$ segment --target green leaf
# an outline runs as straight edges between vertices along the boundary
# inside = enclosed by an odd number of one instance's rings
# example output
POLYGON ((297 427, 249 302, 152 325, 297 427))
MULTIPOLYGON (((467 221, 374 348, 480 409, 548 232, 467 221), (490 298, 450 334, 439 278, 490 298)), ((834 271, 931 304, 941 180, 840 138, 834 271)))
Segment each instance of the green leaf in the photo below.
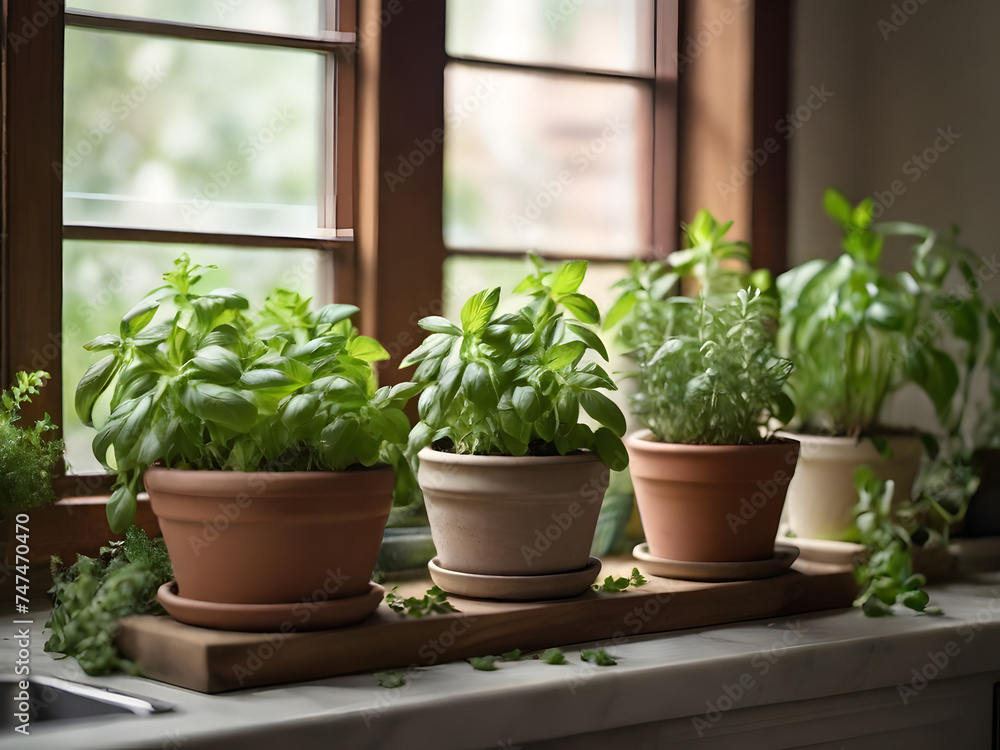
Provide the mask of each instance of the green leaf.
POLYGON ((775 399, 774 410, 772 415, 780 424, 785 425, 794 418, 796 409, 794 403, 787 393, 781 391, 775 394, 775 399))
POLYGON ((594 433, 594 452, 601 461, 612 471, 623 471, 629 464, 628 454, 620 437, 607 428, 602 427, 594 433))
POLYGON ((630 314, 635 305, 637 298, 634 291, 628 291, 617 300, 609 311, 605 319, 603 329, 607 330, 613 327, 630 314))
POLYGON ((871 596, 862 603, 862 610, 865 615, 869 617, 882 617, 892 615, 891 607, 883 602, 877 596, 871 596))
POLYGON ((598 666, 614 666, 618 663, 602 648, 595 650, 585 650, 581 651, 580 656, 583 661, 592 663, 598 666))
POLYGON ((366 362, 372 362, 388 360, 390 356, 383 346, 376 340, 366 336, 357 336, 349 341, 347 348, 348 352, 353 356, 366 362))
POLYGON ((559 431, 564 434, 568 433, 569 429, 578 422, 579 416, 579 396, 568 388, 560 390, 556 399, 556 410, 560 425, 559 431))
POLYGON ((240 385, 249 390, 275 389, 292 390, 299 386, 297 382, 280 370, 266 368, 249 370, 242 374, 240 381, 240 385))
POLYGON ((498 397, 490 373, 486 366, 478 362, 471 362, 467 366, 462 377, 462 387, 468 399, 478 406, 485 409, 492 409, 498 404, 498 397))
POLYGON ((874 204, 873 199, 869 197, 861 201, 854 209, 851 215, 851 221, 856 226, 864 228, 868 228, 871 224, 873 220, 873 210, 874 204))
POLYGON ((359 312, 359 308, 353 305, 345 304, 331 304, 323 307, 315 314, 315 320, 317 325, 324 325, 331 326, 349 318, 359 312))
POLYGON ((137 505, 136 494, 126 486, 122 484, 113 491, 106 507, 106 512, 110 528, 114 533, 119 534, 124 532, 134 520, 137 505))
POLYGON ((585 276, 588 265, 587 261, 579 260, 564 263, 552 276, 551 289, 554 295, 562 295, 577 292, 585 276))
POLYGON ((500 293, 500 287, 482 291, 472 296, 463 306, 460 317, 464 333, 479 334, 486 328, 499 303, 500 293))
POLYGON ((608 352, 604 343, 598 334, 593 331, 578 324, 570 322, 565 325, 571 334, 576 336, 582 341, 591 349, 597 352, 605 361, 609 360, 608 352))
POLYGON ((440 316, 429 316, 419 320, 418 325, 425 330, 432 332, 454 336, 459 336, 463 334, 461 328, 445 318, 440 316))
POLYGON ((185 407, 196 417, 206 422, 215 423, 239 433, 247 432, 255 423, 257 418, 257 408, 250 398, 239 391, 212 383, 191 381, 183 392, 182 401, 185 407))
POLYGON ((619 407, 609 398, 602 393, 595 391, 580 391, 579 396, 580 404, 588 414, 600 424, 610 429, 619 437, 623 437, 627 429, 625 417, 619 407))
POLYGON ((352 455, 351 447, 360 430, 360 425, 356 418, 350 416, 338 417, 332 424, 325 427, 321 432, 320 439, 324 455, 328 464, 346 469, 345 463, 349 462, 352 455))
POLYGON ((572 341, 565 343, 550 347, 545 353, 543 359, 543 363, 549 370, 556 371, 576 362, 586 352, 586 344, 581 341, 572 341))
POLYGON ((308 424, 317 414, 320 404, 319 399, 313 394, 303 394, 299 393, 292 396, 285 402, 281 411, 281 420, 293 435, 308 424))
POLYGON ((960 376, 954 360, 948 355, 933 347, 929 347, 927 351, 929 355, 928 379, 922 385, 925 391, 933 402, 939 417, 943 420, 950 412, 952 404, 952 400, 957 392, 960 384, 960 376))
POLYGON ((88 368, 78 385, 75 394, 75 409, 78 416, 84 425, 93 427, 93 409, 98 399, 108 386, 120 368, 122 361, 113 355, 109 355, 88 368))
POLYGON ((154 299, 148 298, 143 300, 133 307, 122 319, 120 326, 120 332, 121 338, 128 338, 138 332, 145 328, 155 315, 159 307, 159 302, 154 299))
POLYGON ((824 190, 823 201, 824 209, 829 216, 838 222, 846 225, 852 223, 852 209, 849 202, 843 194, 831 187, 824 190))
POLYGON ((619 593, 627 589, 630 583, 629 578, 619 577, 617 578, 611 575, 607 576, 602 584, 593 584, 592 587, 594 590, 609 593, 619 593))
POLYGON ((200 349, 191 361, 191 365, 202 373, 197 373, 223 384, 231 384, 242 376, 242 367, 240 359, 234 352, 217 345, 212 345, 200 349))
POLYGON ((504 661, 518 661, 523 659, 522 653, 520 649, 515 649, 508 652, 503 653, 500 658, 504 661))
POLYGON ((534 388, 527 386, 521 386, 516 388, 513 394, 512 401, 514 409, 518 416, 526 423, 534 422, 541 414, 541 404, 537 393, 534 388))
POLYGON ((471 657, 467 659, 474 669, 480 671, 496 671, 497 667, 494 665, 498 658, 495 656, 485 656, 481 657, 471 657))
POLYGON ((929 602, 929 596, 924 590, 913 590, 907 591, 900 596, 900 602, 909 609, 920 612, 924 610, 929 602))
POLYGON ((633 586, 639 587, 648 583, 647 579, 640 572, 637 567, 633 567, 630 577, 630 581, 633 586))
POLYGON ((561 665, 566 663, 566 659, 565 656, 561 650, 557 648, 549 648, 542 653, 540 658, 548 664, 553 665, 561 665))
POLYGON ((378 686, 389 689, 393 689, 401 687, 406 684, 406 674, 404 670, 389 670, 382 672, 378 672, 374 674, 375 679, 378 686))
POLYGON ((83 348, 88 351, 103 351, 120 348, 122 341, 120 336, 111 334, 106 334, 95 338, 83 345, 83 348))
POLYGON ((578 293, 573 293, 562 296, 559 301, 571 314, 579 320, 587 324, 600 325, 600 314, 597 305, 590 298, 578 293))

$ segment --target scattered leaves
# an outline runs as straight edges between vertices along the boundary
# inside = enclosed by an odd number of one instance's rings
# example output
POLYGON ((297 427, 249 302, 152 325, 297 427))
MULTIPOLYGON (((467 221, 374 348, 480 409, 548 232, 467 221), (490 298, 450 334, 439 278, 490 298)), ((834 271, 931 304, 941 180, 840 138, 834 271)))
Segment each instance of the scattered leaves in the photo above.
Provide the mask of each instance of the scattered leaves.
POLYGON ((594 650, 585 650, 581 651, 580 656, 583 661, 592 663, 598 666, 613 666, 619 664, 606 651, 604 648, 594 650))
POLYGON ((496 656, 484 656, 480 657, 471 657, 467 660, 475 670, 484 671, 497 671, 497 667, 495 665, 497 658, 496 656))
POLYGON ((437 586, 428 589, 424 597, 419 598, 415 597, 402 598, 396 594, 398 586, 392 589, 386 596, 385 601, 391 609, 402 617, 407 616, 418 618, 433 614, 444 614, 458 611, 447 600, 446 593, 437 586))
POLYGON ((390 689, 402 687, 406 684, 406 675, 404 670, 387 670, 387 671, 375 673, 374 676, 379 687, 390 689))
POLYGON ((621 577, 607 576, 602 584, 593 584, 592 587, 595 591, 600 591, 608 593, 618 593, 625 590, 630 586, 637 587, 644 585, 649 581, 639 572, 638 568, 634 567, 629 578, 621 577))
POLYGON ((553 665, 558 665, 565 664, 566 660, 565 656, 561 650, 557 648, 549 648, 541 654, 540 658, 548 664, 553 665))

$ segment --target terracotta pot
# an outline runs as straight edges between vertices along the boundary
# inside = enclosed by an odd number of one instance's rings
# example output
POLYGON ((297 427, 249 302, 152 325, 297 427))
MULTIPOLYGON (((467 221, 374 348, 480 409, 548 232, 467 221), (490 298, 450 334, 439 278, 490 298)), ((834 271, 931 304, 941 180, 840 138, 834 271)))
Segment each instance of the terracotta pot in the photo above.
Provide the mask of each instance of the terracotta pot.
POLYGON ((890 460, 883 459, 869 438, 859 441, 853 438, 823 437, 779 432, 781 436, 800 440, 801 450, 795 476, 788 489, 788 520, 792 532, 799 537, 841 540, 853 526, 852 508, 858 501, 853 475, 857 467, 868 464, 881 479, 894 479, 896 486, 894 504, 909 501, 921 461, 923 446, 919 437, 908 435, 886 437, 894 455, 890 460))
POLYGON ((637 504, 651 555, 670 560, 696 562, 745 562, 770 558, 774 553, 774 544, 788 483, 794 472, 800 446, 794 441, 748 446, 712 446, 663 443, 654 440, 648 429, 627 436, 625 440, 637 504))
POLYGON ((349 597, 366 593, 393 498, 394 473, 390 467, 342 472, 262 472, 196 471, 150 468, 143 477, 172 562, 180 596, 210 602, 246 604, 275 604, 349 597))
POLYGON ((611 472, 591 453, 546 457, 519 457, 459 455, 426 448, 419 453, 418 481, 422 490, 440 566, 452 571, 485 575, 540 575, 574 571, 586 567, 602 502, 611 472))

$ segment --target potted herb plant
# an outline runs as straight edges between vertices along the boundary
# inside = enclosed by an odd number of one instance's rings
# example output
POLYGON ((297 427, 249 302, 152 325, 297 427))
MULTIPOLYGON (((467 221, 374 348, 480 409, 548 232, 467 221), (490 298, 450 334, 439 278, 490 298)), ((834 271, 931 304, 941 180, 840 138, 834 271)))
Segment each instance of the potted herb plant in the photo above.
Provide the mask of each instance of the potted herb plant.
POLYGON ((57 430, 47 414, 28 428, 18 424, 21 407, 31 401, 32 395, 37 395, 49 376, 45 371, 30 372, 18 372, 11 387, 0 395, 0 517, 10 516, 57 501, 52 484, 55 468, 64 451, 63 441, 50 439, 46 434, 57 430))
POLYGON ((638 366, 636 392, 632 397, 633 412, 647 428, 626 437, 631 474, 650 556, 665 561, 716 563, 761 561, 774 557, 774 543, 787 485, 795 469, 798 443, 773 437, 773 422, 786 423, 795 409, 785 387, 793 365, 777 355, 772 328, 778 310, 774 298, 751 286, 734 292, 719 287, 746 280, 745 272, 717 265, 721 256, 748 258, 748 247, 724 240, 731 224, 721 224, 703 211, 687 229, 688 246, 680 260, 637 265, 625 285, 626 313, 622 336, 638 366), (673 278, 694 269, 703 286, 697 298, 667 295, 670 286, 649 284, 650 278, 673 278))
POLYGON ((371 363, 389 356, 375 340, 359 335, 348 320, 357 307, 331 304, 315 312, 295 292, 273 291, 258 317, 247 316, 248 300, 230 288, 196 294, 195 287, 205 269, 182 255, 164 281, 123 317, 118 334, 102 335, 85 346, 106 355, 86 372, 76 392, 76 410, 85 424, 92 424, 95 401, 110 391, 110 416, 94 438, 94 454, 117 478, 107 511, 112 530, 123 531, 134 517, 136 494, 146 486, 173 564, 179 595, 194 612, 189 618, 213 617, 230 605, 274 605, 277 609, 321 595, 331 601, 366 600, 361 617, 378 605, 383 591, 369 583, 395 488, 401 494, 416 486, 402 451, 410 428, 402 406, 420 387, 410 383, 377 389, 371 363))
POLYGON ((8 544, 28 527, 25 512, 56 501, 52 483, 54 472, 64 450, 63 440, 50 439, 47 434, 57 430, 48 415, 27 427, 19 425, 21 407, 37 394, 48 376, 45 372, 17 372, 11 387, 0 395, 0 562, 14 567, 13 553, 7 560, 8 544))
POLYGON ((419 322, 431 335, 401 363, 403 367, 418 365, 413 378, 426 387, 419 399, 420 420, 409 437, 411 450, 419 450, 418 481, 423 492, 438 558, 430 564, 433 575, 457 574, 439 585, 455 593, 499 597, 496 578, 571 574, 567 591, 556 580, 556 596, 580 593, 594 580, 600 568, 588 562, 595 527, 611 469, 620 470, 628 464, 621 438, 625 431, 625 419, 619 408, 598 389, 616 390, 614 382, 597 363, 584 359, 591 352, 607 360, 607 350, 593 327, 601 322, 597 304, 579 292, 588 263, 576 260, 549 272, 535 259, 536 269, 514 291, 528 294, 533 301, 515 313, 499 314, 500 288, 479 291, 463 305, 459 325, 434 315, 419 322), (598 424, 595 430, 581 419, 584 411, 598 424))
POLYGON ((776 280, 781 298, 780 352, 796 363, 792 381, 799 406, 795 437, 803 443, 799 466, 789 490, 788 507, 791 530, 797 536, 840 540, 853 534, 854 470, 868 464, 879 478, 893 480, 900 503, 909 501, 924 447, 916 430, 887 427, 881 421, 888 398, 906 384, 918 385, 930 398, 948 435, 956 433, 964 407, 956 408, 956 396, 967 401, 972 371, 981 350, 982 304, 976 289, 971 252, 926 227, 901 223, 873 224, 873 202, 869 198, 852 207, 841 193, 829 188, 824 195, 825 210, 844 231, 843 252, 835 261, 811 260, 783 274, 776 280), (890 276, 881 266, 885 241, 894 235, 915 238, 909 270, 890 276), (963 297, 944 291, 944 283, 952 269, 960 270, 970 291, 963 297), (940 342, 948 337, 966 347, 963 372, 940 342))

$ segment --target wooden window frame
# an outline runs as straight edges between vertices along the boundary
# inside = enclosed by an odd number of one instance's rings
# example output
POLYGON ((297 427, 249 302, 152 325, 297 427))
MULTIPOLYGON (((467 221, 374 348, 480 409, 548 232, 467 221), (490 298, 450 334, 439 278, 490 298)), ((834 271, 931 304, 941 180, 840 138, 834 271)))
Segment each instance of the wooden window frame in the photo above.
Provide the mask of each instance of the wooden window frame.
MULTIPOLYGON (((194 244, 247 248, 312 249, 321 252, 320 283, 322 296, 348 302, 356 301, 355 225, 355 90, 356 34, 352 31, 326 31, 311 37, 206 26, 66 9, 63 0, 4 0, 6 34, 2 70, 3 158, 0 194, 0 371, 4 387, 20 369, 47 369, 52 379, 25 412, 25 419, 35 419, 48 412, 56 423, 62 425, 62 257, 64 240, 194 244), (188 40, 315 51, 326 55, 324 98, 324 166, 316 236, 252 235, 239 233, 143 229, 139 227, 63 224, 63 186, 52 166, 63 159, 64 40, 67 27, 107 30, 188 40)), ((55 482, 60 497, 107 493, 112 478, 102 474, 62 474, 55 482)), ((356 0, 326 0, 325 17, 334 29, 354 29, 357 15, 356 0)))
MULTIPOLYGON (((440 149, 401 184, 390 184, 381 176, 420 140, 444 128, 445 0, 356 0, 327 0, 344 28, 358 28, 354 43, 343 57, 351 74, 337 80, 337 96, 326 103, 327 120, 335 129, 325 140, 337 148, 337 173, 326 175, 325 207, 334 202, 338 215, 354 215, 352 230, 321 238, 268 237, 140 230, 144 241, 317 248, 337 252, 341 273, 335 274, 335 297, 360 305, 362 331, 383 341, 393 358, 378 373, 386 384, 406 379, 396 368, 401 358, 423 338, 416 321, 442 298, 442 269, 446 255, 442 227, 443 163, 440 149)), ((649 255, 661 258, 677 246, 678 222, 703 205, 737 219, 737 233, 755 242, 755 264, 780 272, 787 262, 787 148, 755 173, 735 204, 718 208, 710 182, 744 150, 760 144, 788 104, 788 43, 792 0, 747 0, 750 9, 724 32, 743 36, 750 43, 734 45, 724 40, 709 46, 694 64, 682 67, 657 44, 654 96, 653 244, 649 255), (725 161, 712 160, 699 134, 722 124, 733 134, 725 161), (734 86, 699 86, 705 76, 732 78, 734 86)), ((2 229, 0 373, 6 383, 18 368, 30 366, 32 352, 60 347, 61 283, 62 233, 62 189, 50 166, 62 159, 63 0, 5 0, 7 27, 2 74, 3 132, 2 229), (40 13, 44 23, 32 24, 29 43, 18 44, 22 21, 40 13)), ((657 12, 657 38, 695 36, 706 19, 733 0, 656 0, 658 8, 678 4, 677 14, 657 12)), ((59 412, 62 372, 52 365, 52 381, 26 418, 59 412)), ((139 239, 130 229, 99 230, 77 226, 68 229, 69 239, 139 239)), ((245 31, 258 41, 271 35, 245 31)))

